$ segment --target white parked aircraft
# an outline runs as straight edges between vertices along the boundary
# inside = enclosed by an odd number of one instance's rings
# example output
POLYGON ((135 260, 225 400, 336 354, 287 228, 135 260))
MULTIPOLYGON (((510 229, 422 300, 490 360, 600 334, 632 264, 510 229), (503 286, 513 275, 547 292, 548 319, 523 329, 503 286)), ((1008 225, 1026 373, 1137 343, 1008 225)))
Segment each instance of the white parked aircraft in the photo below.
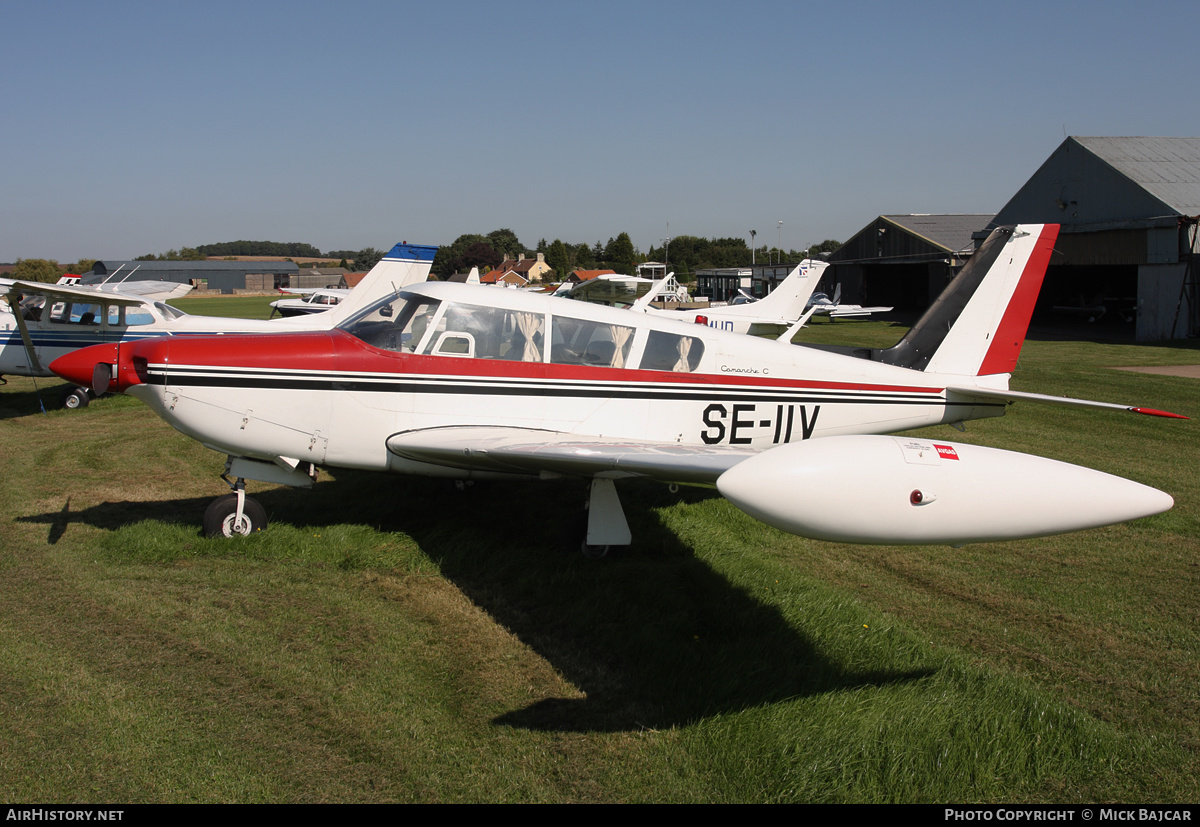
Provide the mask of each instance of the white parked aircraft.
POLYGON ((209 535, 249 534, 266 526, 266 512, 244 490, 246 479, 310 486, 320 465, 460 479, 578 477, 591 480, 585 549, 597 552, 632 541, 613 481, 629 477, 712 486, 752 516, 786 531, 819 539, 858 543, 968 543, 1056 534, 1141 517, 1171 508, 1171 496, 1132 481, 1049 459, 927 437, 882 436, 890 432, 1003 414, 1008 400, 1024 399, 1173 416, 1162 412, 1006 390, 1059 228, 1055 224, 996 229, 938 301, 895 347, 835 352, 745 336, 672 319, 527 293, 448 283, 417 284, 359 310, 333 330, 268 336, 180 337, 99 346, 65 355, 52 366, 62 377, 138 397, 178 430, 227 455, 226 477, 234 491, 212 502, 203 521, 209 535))
MULTIPOLYGON (((271 320, 188 315, 160 301, 125 292, 111 292, 78 285, 55 285, 8 280, 0 281, 0 293, 8 304, 7 310, 0 309, 0 375, 41 376, 53 375, 47 366, 58 357, 77 349, 104 343, 128 343, 150 338, 237 333, 298 331, 330 328, 351 314, 409 284, 427 279, 436 248, 398 243, 335 309, 326 314, 271 320)), ((63 399, 68 408, 86 405, 89 397, 83 389, 70 389, 63 399)))
POLYGON ((840 304, 841 283, 836 286, 832 300, 827 294, 820 292, 813 294, 809 300, 805 309, 814 313, 828 316, 832 319, 841 318, 866 316, 878 312, 887 312, 893 310, 893 307, 887 306, 865 307, 859 304, 840 304))
POLYGON ((350 293, 349 289, 332 288, 308 289, 297 288, 280 290, 285 293, 298 295, 302 298, 280 299, 271 303, 273 317, 277 311, 283 317, 302 316, 326 312, 341 303, 350 293))
MULTIPOLYGON (((601 276, 578 287, 592 286, 604 279, 619 285, 630 285, 626 299, 618 302, 601 302, 644 312, 661 313, 672 319, 702 324, 716 329, 757 336, 779 337, 781 333, 793 327, 800 318, 812 293, 828 266, 827 262, 806 260, 796 266, 776 288, 764 298, 735 304, 699 309, 659 309, 652 306, 661 288, 670 278, 653 281, 647 279, 625 276, 601 276), (648 291, 637 297, 637 285, 649 285, 648 291)), ((575 289, 555 294, 578 298, 575 289)))

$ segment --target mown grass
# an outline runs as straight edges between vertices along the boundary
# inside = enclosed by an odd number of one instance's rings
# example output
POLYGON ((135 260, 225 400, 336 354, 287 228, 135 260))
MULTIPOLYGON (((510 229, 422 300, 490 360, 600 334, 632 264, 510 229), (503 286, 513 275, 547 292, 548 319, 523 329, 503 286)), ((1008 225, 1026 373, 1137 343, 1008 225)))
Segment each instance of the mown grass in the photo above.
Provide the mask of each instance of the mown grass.
POLYGON ((171 305, 189 314, 219 316, 239 318, 265 319, 270 317, 273 309, 270 304, 281 297, 281 293, 271 295, 238 295, 188 296, 171 301, 171 305))
MULTIPOLYGON (((938 436, 1034 452, 1126 475, 1172 492, 1178 506, 1162 517, 1064 537, 962 548, 842 546, 794 538, 758 524, 709 491, 634 484, 621 487, 637 542, 623 558, 597 562, 561 552, 563 529, 584 497, 579 483, 480 484, 462 494, 441 483, 338 472, 306 492, 257 487, 273 522, 267 533, 230 542, 203 539, 197 525, 207 501, 222 492, 219 457, 176 433, 131 399, 107 398, 80 412, 38 413, 31 380, 13 380, 0 396, 0 436, 10 460, 0 491, 7 513, 0 534, 0 798, 15 801, 1192 801, 1197 790, 1200 698, 1196 691, 1200 510, 1195 423, 1028 405, 938 436)), ((1200 362, 1196 349, 1034 340, 1027 343, 1015 387, 1200 413, 1200 380, 1122 373, 1107 365, 1200 362)), ((896 330, 874 323, 816 326, 808 336, 887 345, 896 330)))

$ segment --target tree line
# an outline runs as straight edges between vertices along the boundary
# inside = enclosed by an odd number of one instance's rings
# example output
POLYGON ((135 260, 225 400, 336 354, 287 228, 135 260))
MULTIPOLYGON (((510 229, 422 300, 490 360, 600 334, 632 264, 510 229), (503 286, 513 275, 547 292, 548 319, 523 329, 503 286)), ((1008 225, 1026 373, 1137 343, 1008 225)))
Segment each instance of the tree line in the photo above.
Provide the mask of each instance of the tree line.
POLYGON ((680 280, 689 281, 697 269, 750 266, 752 260, 758 263, 797 263, 805 257, 837 249, 841 243, 830 239, 800 251, 792 250, 786 252, 766 246, 752 250, 742 238, 709 239, 691 236, 673 238, 661 248, 652 247, 645 256, 634 246, 627 232, 623 232, 603 243, 572 243, 556 239, 552 242, 541 239, 532 252, 523 246, 511 230, 503 229, 485 235, 464 234, 449 245, 440 248, 433 266, 433 274, 442 279, 476 266, 483 270, 497 267, 505 259, 516 259, 521 251, 527 255, 543 253, 546 264, 554 270, 553 280, 563 281, 573 270, 610 269, 623 274, 633 274, 637 265, 645 261, 665 261, 680 280))
MULTIPOLYGON (((836 250, 841 243, 829 239, 801 251, 784 251, 765 245, 751 250, 743 238, 710 239, 685 235, 673 238, 661 247, 652 246, 645 256, 635 247, 627 231, 595 244, 540 240, 532 251, 522 244, 512 229, 502 228, 486 234, 462 234, 451 244, 439 248, 431 270, 440 280, 477 266, 483 271, 498 267, 505 260, 542 253, 555 274, 550 280, 562 281, 574 270, 610 269, 623 274, 633 274, 637 265, 645 261, 666 261, 681 281, 690 281, 697 269, 750 266, 752 258, 758 263, 796 263, 806 256, 836 250)), ((138 261, 176 261, 203 260, 210 256, 276 256, 286 259, 295 257, 337 259, 340 266, 362 272, 370 270, 386 253, 371 246, 358 251, 338 250, 322 254, 316 246, 297 242, 236 241, 190 247, 136 257, 138 261)), ((53 283, 65 273, 84 273, 90 271, 96 259, 84 259, 66 266, 49 259, 18 259, 12 278, 53 283)))

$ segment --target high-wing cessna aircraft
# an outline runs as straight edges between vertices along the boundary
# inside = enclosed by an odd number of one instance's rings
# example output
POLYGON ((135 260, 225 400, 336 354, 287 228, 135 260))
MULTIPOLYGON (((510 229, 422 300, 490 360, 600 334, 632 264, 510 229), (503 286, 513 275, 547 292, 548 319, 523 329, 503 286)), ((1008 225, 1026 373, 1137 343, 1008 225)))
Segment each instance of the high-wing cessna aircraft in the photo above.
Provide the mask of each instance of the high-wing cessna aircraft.
POLYGON ((1151 515, 1172 507, 1171 496, 1135 482, 1054 460, 933 438, 882 436, 895 431, 1003 414, 1007 400, 1026 399, 1159 414, 1163 412, 1006 391, 1058 230, 1057 225, 1029 225, 997 229, 917 325, 894 348, 833 351, 738 335, 673 319, 515 291, 448 283, 415 284, 356 312, 333 330, 268 336, 176 337, 99 346, 65 355, 52 368, 69 380, 132 394, 182 432, 227 455, 226 480, 234 491, 211 504, 203 521, 209 535, 247 534, 266 527, 265 509, 244 494, 245 479, 310 486, 319 465, 463 479, 577 476, 591 481, 585 549, 595 550, 632 541, 613 481, 630 476, 712 486, 752 516, 786 531, 819 539, 859 543, 969 543, 1061 533, 1151 515))
MULTIPOLYGON (((436 248, 398 243, 341 303, 326 313, 285 319, 263 320, 188 315, 164 303, 139 295, 81 286, 46 284, 6 280, 0 283, 0 294, 8 303, 7 313, 0 304, 0 375, 51 376, 50 362, 71 351, 102 343, 125 343, 163 337, 328 329, 355 312, 411 282, 427 279, 436 248), (31 305, 29 299, 41 299, 37 305, 31 305)), ((68 407, 86 406, 89 397, 83 389, 70 389, 63 400, 68 407)))

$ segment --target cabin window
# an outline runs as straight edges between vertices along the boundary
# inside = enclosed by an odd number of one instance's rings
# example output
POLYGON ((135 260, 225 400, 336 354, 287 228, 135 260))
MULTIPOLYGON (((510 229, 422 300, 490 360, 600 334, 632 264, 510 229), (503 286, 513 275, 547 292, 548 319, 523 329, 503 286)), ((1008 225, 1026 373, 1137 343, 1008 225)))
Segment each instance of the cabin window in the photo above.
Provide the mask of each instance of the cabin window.
POLYGON ((551 361, 560 364, 621 368, 625 367, 632 343, 634 328, 630 327, 558 316, 554 318, 551 353, 551 361))
POLYGON ((107 323, 110 327, 150 325, 154 323, 155 317, 143 306, 129 306, 109 305, 107 309, 107 323))
POLYGON ((347 324, 343 329, 374 347, 397 352, 414 353, 426 334, 430 322, 438 311, 440 304, 437 300, 418 299, 408 296, 381 303, 347 324))
POLYGON ((652 330, 649 334, 640 367, 646 370, 653 370, 679 372, 692 372, 697 369, 704 351, 703 341, 694 337, 652 330))
MULTIPOLYGON (((496 308, 450 303, 438 325, 439 339, 449 333, 471 338, 474 345, 471 355, 476 358, 534 362, 542 362, 544 317, 539 314, 496 308)), ((441 354, 440 348, 434 353, 441 354)))
POLYGON ((156 320, 154 316, 146 306, 127 306, 124 310, 124 324, 128 326, 141 326, 154 324, 156 320))
POLYGON ((57 302, 51 307, 50 321, 61 324, 68 324, 90 326, 98 326, 103 319, 103 309, 101 305, 89 303, 57 302))

